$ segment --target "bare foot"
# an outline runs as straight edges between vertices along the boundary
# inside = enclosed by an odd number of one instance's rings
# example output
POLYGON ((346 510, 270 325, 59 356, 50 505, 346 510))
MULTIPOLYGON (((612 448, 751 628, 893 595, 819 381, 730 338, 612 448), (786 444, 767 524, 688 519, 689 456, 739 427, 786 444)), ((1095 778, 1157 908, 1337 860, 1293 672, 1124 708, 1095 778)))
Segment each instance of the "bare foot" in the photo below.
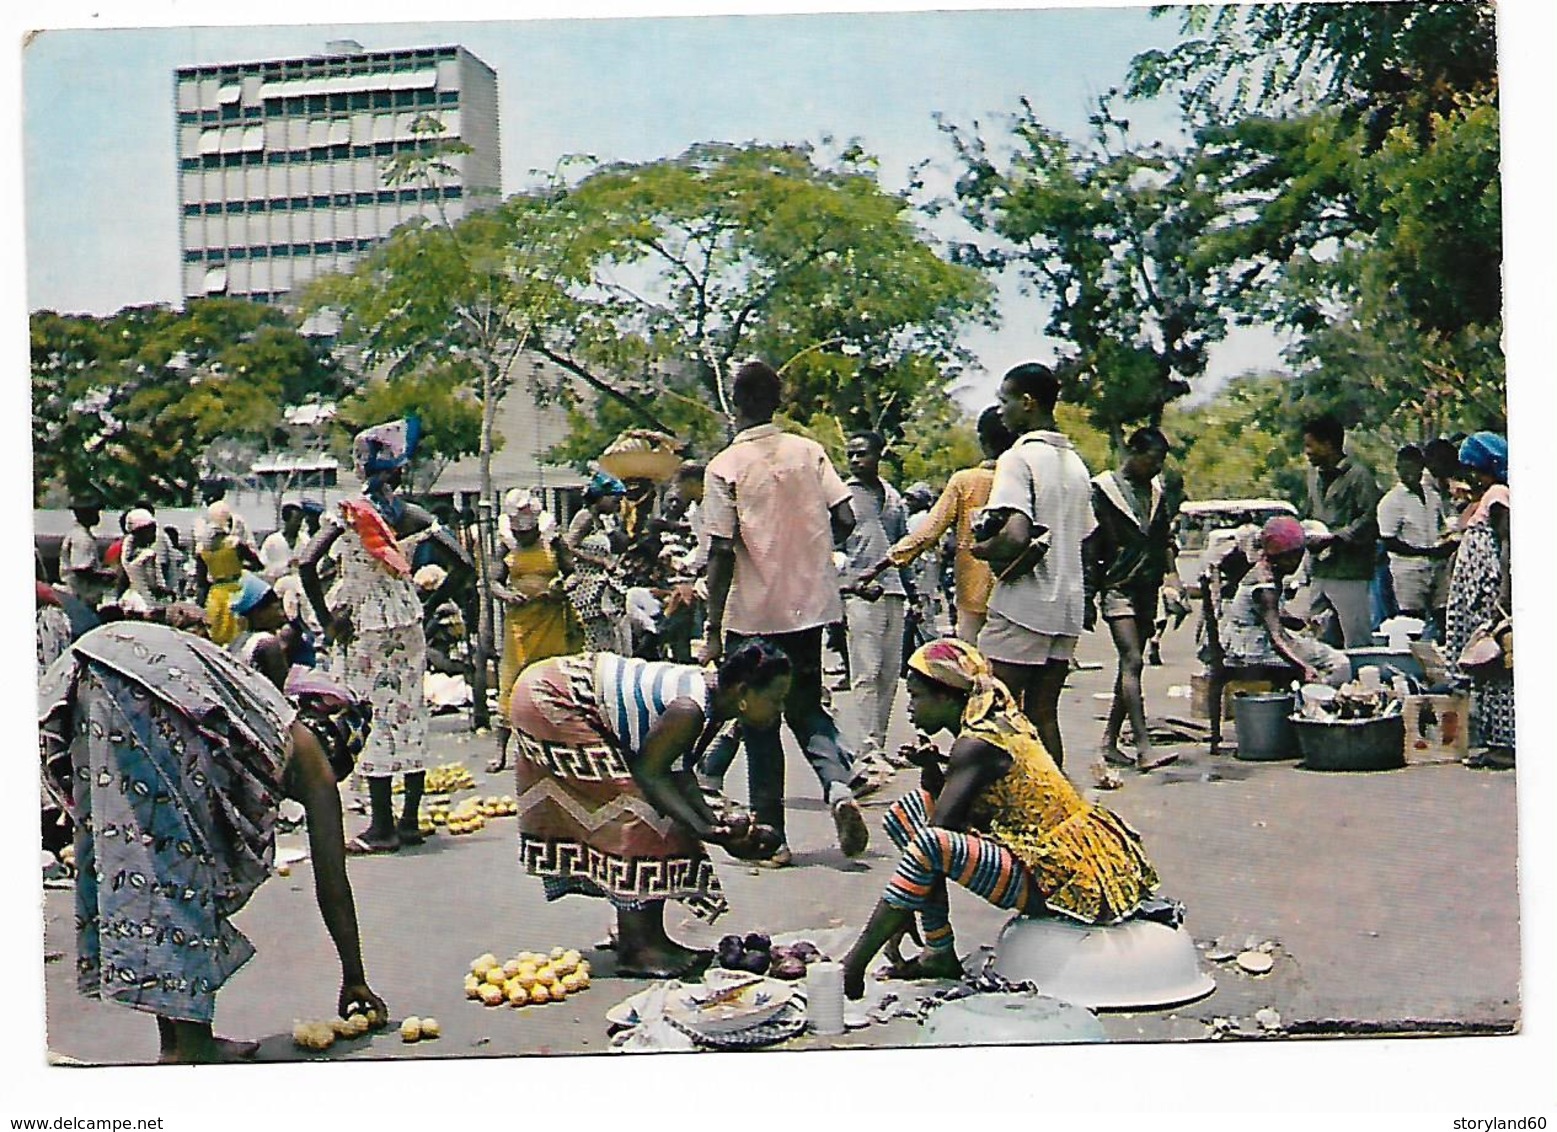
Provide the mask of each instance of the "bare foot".
POLYGON ((888 978, 907 980, 930 979, 960 979, 965 972, 953 949, 935 950, 927 949, 916 956, 888 967, 888 978))
POLYGON ((259 1041, 240 1040, 211 1036, 186 1040, 179 1048, 171 1050, 164 1049, 158 1056, 158 1064, 203 1064, 230 1063, 253 1059, 260 1047, 259 1041))
POLYGON ((1107 763, 1120 766, 1133 766, 1138 764, 1136 758, 1126 754, 1120 750, 1117 744, 1105 742, 1099 748, 1098 754, 1107 763))
POLYGON ((712 960, 713 952, 688 948, 667 940, 662 944, 628 951, 619 947, 618 953, 617 976, 625 978, 664 979, 685 977, 700 973, 712 960))

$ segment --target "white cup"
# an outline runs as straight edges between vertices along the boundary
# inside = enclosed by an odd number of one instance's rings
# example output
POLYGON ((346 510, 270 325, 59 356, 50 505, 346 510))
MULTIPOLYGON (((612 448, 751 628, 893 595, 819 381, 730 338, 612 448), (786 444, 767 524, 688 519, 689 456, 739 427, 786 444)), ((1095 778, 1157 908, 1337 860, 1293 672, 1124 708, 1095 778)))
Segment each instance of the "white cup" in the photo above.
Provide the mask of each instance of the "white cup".
POLYGON ((837 962, 816 962, 806 968, 807 1019, 812 1032, 823 1035, 838 1035, 845 1031, 844 1012, 843 967, 837 962))

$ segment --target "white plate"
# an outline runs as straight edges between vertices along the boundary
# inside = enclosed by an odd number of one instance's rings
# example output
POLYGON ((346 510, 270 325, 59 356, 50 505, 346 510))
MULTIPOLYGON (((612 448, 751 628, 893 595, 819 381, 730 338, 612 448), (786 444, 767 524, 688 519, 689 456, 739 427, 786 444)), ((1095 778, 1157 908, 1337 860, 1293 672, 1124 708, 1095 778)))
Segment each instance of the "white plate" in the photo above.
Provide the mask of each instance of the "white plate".
POLYGON ((716 987, 693 988, 691 995, 679 994, 666 997, 666 1014, 676 1023, 695 1033, 712 1036, 735 1033, 761 1025, 778 1015, 796 995, 793 983, 762 977, 754 977, 751 982, 743 986, 733 998, 712 1006, 707 1003, 720 992, 716 987))

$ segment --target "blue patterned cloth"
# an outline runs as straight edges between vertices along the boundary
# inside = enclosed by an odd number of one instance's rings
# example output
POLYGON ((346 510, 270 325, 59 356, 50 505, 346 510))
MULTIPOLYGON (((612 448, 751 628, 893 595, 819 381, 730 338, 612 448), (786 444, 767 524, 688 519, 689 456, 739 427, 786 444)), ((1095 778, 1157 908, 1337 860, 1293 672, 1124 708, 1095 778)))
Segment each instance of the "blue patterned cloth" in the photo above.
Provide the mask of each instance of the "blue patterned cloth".
POLYGON ((45 782, 75 820, 78 989, 83 993, 173 1019, 210 1023, 216 992, 255 952, 249 940, 229 922, 269 874, 274 854, 274 829, 293 708, 266 680, 206 641, 156 624, 116 623, 87 634, 52 666, 39 683, 45 782))

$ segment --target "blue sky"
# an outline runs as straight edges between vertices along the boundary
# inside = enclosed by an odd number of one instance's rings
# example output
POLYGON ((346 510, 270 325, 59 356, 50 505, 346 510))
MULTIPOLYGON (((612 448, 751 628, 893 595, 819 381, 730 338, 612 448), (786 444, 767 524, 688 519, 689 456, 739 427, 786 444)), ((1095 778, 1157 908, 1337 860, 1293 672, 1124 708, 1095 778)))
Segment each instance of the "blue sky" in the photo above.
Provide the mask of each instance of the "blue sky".
MULTIPOLYGON (((37 934, 36 830, 26 750, 13 750, 21 788, 0 792, 0 882, 17 930, 0 935, 11 1023, 0 1032, 10 1116, 167 1116, 169 1128, 207 1128, 220 1102, 227 1129, 270 1129, 290 1118, 308 1127, 378 1118, 390 1103, 419 1127, 570 1114, 575 1124, 607 1111, 602 1090, 679 1117, 705 1098, 744 1124, 804 1106, 855 1125, 868 1111, 879 1125, 912 1104, 917 1125, 954 1115, 963 1125, 997 1106, 1043 1120, 1075 1118, 1108 1127, 1147 1123, 1166 1132, 1227 1126, 1310 1132, 1316 1120, 1402 1131, 1450 1127, 1454 1118, 1551 1114, 1550 1069, 1557 1049, 1557 907, 1541 867, 1557 857, 1549 800, 1557 794, 1557 765, 1531 746, 1519 770, 1524 907, 1523 1034, 1507 1038, 1143 1046, 790 1057, 574 1059, 355 1067, 331 1088, 312 1067, 243 1070, 240 1096, 230 1075, 101 1070, 65 1077, 42 1062, 42 941, 37 934), (919 1091, 899 1087, 932 1076, 919 1091)), ((857 133, 892 162, 934 147, 925 114, 931 106, 977 114, 1010 106, 1018 89, 1032 89, 1056 118, 1078 120, 1090 92, 1116 80, 1130 51, 1173 28, 1138 11, 942 20, 890 40, 858 17, 809 23, 815 38, 801 47, 724 32, 723 46, 689 50, 675 41, 725 25, 532 26, 503 51, 475 25, 459 37, 498 69, 506 98, 528 95, 531 107, 505 110, 505 170, 510 182, 556 153, 592 149, 602 156, 653 157, 700 137, 857 133), (970 44, 962 37, 993 20, 996 31, 970 44), (1045 29, 1016 34, 1028 18, 1045 29), (860 46, 852 58, 832 41, 860 46)), ((373 48, 413 41, 408 29, 345 24, 368 11, 379 22, 426 18, 425 0, 266 0, 266 18, 310 28, 45 34, 29 49, 24 93, 20 44, 27 29, 240 24, 255 7, 184 0, 15 0, 1 9, 12 50, 0 54, 9 164, 0 178, 7 306, 0 337, 11 375, 0 412, 0 465, 8 474, 0 521, 25 531, 29 504, 25 313, 37 301, 80 310, 174 296, 176 248, 169 96, 175 65, 310 50, 342 32, 373 48)), ((1536 502, 1516 523, 1516 615, 1530 642, 1557 639, 1557 603, 1538 581, 1554 547, 1536 498, 1547 484, 1536 424, 1551 420, 1551 323, 1557 307, 1557 210, 1552 210, 1551 51, 1557 37, 1551 0, 1501 0, 1511 440, 1515 492, 1536 502)), ((23 555, 0 555, 0 638, 13 644, 0 661, 0 717, 27 747, 33 670, 23 555)), ((455 19, 522 13, 621 16, 624 0, 531 0, 497 9, 490 0, 442 0, 437 9, 455 19)), ((1007 309, 1008 326, 980 347, 991 369, 1020 355, 1041 312, 1007 309)), ((1527 735, 1539 735, 1539 692, 1553 666, 1531 645, 1519 669, 1521 703, 1532 704, 1527 735)), ((637 0, 632 10, 687 13, 776 7, 773 0, 637 0)), ((853 0, 851 8, 928 7, 927 0, 853 0)), ((1452 862, 1453 838, 1425 831, 1426 842, 1452 862)), ((786 0, 786 9, 824 8, 823 0, 786 0)), ((928 0, 941 8, 971 7, 963 0, 928 0)), ((514 880, 482 877, 497 892, 514 880)))
MULTIPOLYGON (((938 110, 959 123, 997 119, 1027 95, 1050 124, 1081 137, 1092 100, 1122 79, 1134 53, 1174 41, 1178 21, 1135 9, 956 11, 583 20, 50 30, 34 38, 23 54, 28 307, 107 313, 132 302, 178 302, 177 206, 171 97, 173 68, 184 65, 314 53, 330 39, 348 38, 374 49, 458 42, 498 71, 504 189, 512 193, 564 154, 585 152, 604 160, 653 160, 705 140, 815 141, 825 136, 858 139, 882 160, 883 182, 898 188, 911 164, 931 158, 930 183, 950 185, 949 151, 931 117, 938 110)), ((1012 279, 1003 289, 1003 327, 970 330, 965 341, 985 363, 963 396, 975 408, 986 400, 995 374, 1029 356, 1048 356, 1043 303, 1021 295, 1012 279)), ((1275 361, 1275 339, 1260 332, 1240 334, 1213 359, 1213 377, 1275 361)), ((1175 124, 1167 106, 1139 106, 1132 117, 1145 137, 1171 134, 1175 124)))

